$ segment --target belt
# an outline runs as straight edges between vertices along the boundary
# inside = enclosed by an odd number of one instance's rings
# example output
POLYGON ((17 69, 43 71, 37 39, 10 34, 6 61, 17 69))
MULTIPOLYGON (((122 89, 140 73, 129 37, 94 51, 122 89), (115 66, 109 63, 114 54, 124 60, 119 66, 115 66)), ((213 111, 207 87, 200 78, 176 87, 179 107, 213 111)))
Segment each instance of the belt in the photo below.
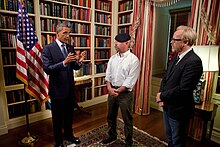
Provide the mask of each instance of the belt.
POLYGON ((120 86, 111 86, 111 87, 116 89, 120 88, 120 86))

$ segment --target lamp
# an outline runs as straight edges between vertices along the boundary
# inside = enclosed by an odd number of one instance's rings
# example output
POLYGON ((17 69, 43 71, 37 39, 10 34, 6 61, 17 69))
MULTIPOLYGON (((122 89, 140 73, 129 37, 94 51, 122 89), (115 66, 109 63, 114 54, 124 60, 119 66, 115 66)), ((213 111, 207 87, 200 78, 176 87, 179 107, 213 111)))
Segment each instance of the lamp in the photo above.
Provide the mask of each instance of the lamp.
POLYGON ((203 66, 203 71, 217 71, 219 70, 218 61, 218 54, 219 46, 212 45, 208 45, 206 46, 193 46, 193 49, 196 54, 201 58, 203 66))
MULTIPOLYGON (((193 49, 196 54, 201 58, 203 67, 203 71, 206 72, 214 72, 219 70, 218 59, 218 54, 219 46, 213 45, 208 45, 204 46, 193 46, 193 49)), ((202 92, 202 88, 203 90, 205 85, 205 81, 203 77, 204 76, 202 76, 196 87, 196 88, 193 93, 194 97, 194 99, 195 103, 199 104, 202 103, 202 98, 201 96, 202 92)))

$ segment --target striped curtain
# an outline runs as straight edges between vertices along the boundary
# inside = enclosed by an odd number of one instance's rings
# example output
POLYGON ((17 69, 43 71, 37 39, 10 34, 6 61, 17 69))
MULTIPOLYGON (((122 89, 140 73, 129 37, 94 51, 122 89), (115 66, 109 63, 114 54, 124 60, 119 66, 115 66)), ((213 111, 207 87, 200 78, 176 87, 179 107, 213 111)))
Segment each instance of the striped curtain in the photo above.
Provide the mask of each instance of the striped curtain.
POLYGON ((152 33, 153 27, 153 15, 154 7, 149 1, 145 0, 135 0, 134 3, 133 21, 131 37, 131 42, 132 52, 138 57, 140 61, 141 67, 140 75, 135 87, 135 97, 134 112, 140 115, 146 115, 150 113, 150 84, 152 68, 152 51, 153 37, 152 33), (141 15, 141 20, 140 18, 141 15))
MULTIPOLYGON (((220 1, 218 0, 192 0, 192 6, 191 13, 190 26, 194 28, 197 32, 197 36, 198 36, 196 43, 198 45, 219 45, 220 41, 220 1)), ((206 101, 210 101, 211 99, 213 80, 214 76, 214 72, 206 72, 204 73, 204 77, 206 80, 206 84, 205 86, 203 100, 206 101)))

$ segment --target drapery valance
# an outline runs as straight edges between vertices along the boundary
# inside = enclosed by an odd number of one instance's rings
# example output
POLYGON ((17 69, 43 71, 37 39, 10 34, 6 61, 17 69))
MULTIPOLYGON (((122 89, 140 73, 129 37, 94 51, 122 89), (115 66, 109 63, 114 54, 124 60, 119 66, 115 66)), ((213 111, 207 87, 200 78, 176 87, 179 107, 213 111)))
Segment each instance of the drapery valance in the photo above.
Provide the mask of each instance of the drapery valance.
POLYGON ((151 1, 154 6, 159 7, 166 7, 174 4, 180 1, 181 0, 148 0, 151 1))

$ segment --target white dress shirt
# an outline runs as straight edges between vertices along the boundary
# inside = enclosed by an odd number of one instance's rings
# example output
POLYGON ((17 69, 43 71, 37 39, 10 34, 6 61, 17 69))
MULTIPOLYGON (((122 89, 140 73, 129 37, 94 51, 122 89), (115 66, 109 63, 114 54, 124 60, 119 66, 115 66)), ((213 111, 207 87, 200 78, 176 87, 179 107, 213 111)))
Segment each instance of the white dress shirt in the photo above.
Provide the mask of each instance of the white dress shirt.
POLYGON ((132 90, 136 82, 139 75, 140 69, 140 63, 137 57, 132 53, 131 53, 129 49, 127 52, 123 53, 118 53, 112 56, 109 61, 107 67, 105 80, 110 82, 112 85, 113 86, 125 86, 130 91, 132 90))

